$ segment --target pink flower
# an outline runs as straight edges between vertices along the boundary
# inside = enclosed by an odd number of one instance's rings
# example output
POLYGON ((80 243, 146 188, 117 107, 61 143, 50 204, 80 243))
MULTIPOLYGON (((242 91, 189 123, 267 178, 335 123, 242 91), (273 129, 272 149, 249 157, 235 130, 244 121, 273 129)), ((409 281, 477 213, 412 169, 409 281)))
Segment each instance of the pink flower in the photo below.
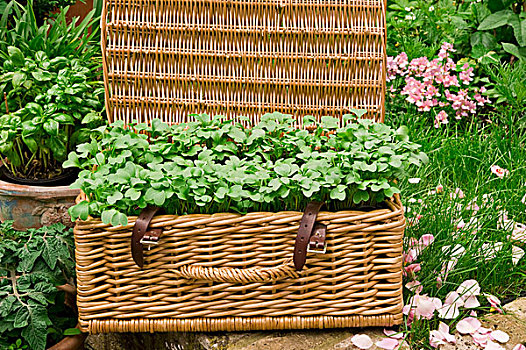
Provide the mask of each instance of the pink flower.
POLYGON ((465 197, 464 193, 463 192, 460 188, 457 187, 454 192, 450 193, 450 199, 457 199, 457 198, 461 199, 465 197))
POLYGON ((489 294, 485 293, 484 295, 491 306, 491 308, 500 313, 503 313, 503 311, 501 308, 501 302, 496 296, 489 294))
POLYGON ((408 266, 404 267, 404 271, 403 272, 404 276, 408 276, 412 279, 416 278, 415 277, 415 274, 421 270, 421 268, 420 264, 416 263, 417 264, 412 264, 408 266))
POLYGON ((459 75, 460 80, 464 83, 462 84, 468 85, 473 79, 472 77, 474 76, 473 71, 473 67, 470 67, 468 63, 465 63, 462 68, 462 70, 459 75))
POLYGON ((526 350, 526 346, 522 344, 518 344, 511 350, 526 350))
POLYGON ((416 294, 422 293, 423 287, 419 281, 415 280, 410 282, 409 282, 405 285, 407 289, 416 294))
POLYGON ((434 235, 430 234, 425 234, 419 238, 419 243, 422 248, 424 248, 428 246, 434 242, 434 235))
POLYGON ((439 124, 448 124, 448 116, 446 112, 442 110, 437 114, 435 118, 434 127, 437 128, 441 125, 439 124))
POLYGON ((508 169, 501 168, 500 166, 496 165, 492 165, 491 168, 491 172, 497 176, 497 177, 502 178, 510 174, 508 169))
POLYGON ((418 256, 418 254, 416 250, 414 249, 410 249, 407 251, 408 252, 403 254, 404 259, 404 263, 410 264, 416 260, 418 256))
POLYGON ((437 310, 440 318, 447 319, 454 319, 458 317, 460 313, 459 308, 464 305, 463 301, 460 297, 457 292, 450 292, 447 296, 442 307, 437 310))

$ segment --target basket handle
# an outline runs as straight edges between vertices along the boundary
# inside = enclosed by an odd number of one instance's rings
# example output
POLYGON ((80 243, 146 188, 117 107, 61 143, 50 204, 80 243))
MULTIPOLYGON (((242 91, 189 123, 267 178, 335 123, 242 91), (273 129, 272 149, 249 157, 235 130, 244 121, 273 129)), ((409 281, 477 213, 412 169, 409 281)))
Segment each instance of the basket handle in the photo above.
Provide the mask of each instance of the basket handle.
POLYGON ((207 267, 196 265, 183 265, 177 270, 173 270, 177 277, 194 280, 204 280, 216 282, 241 283, 262 282, 260 283, 272 282, 288 278, 296 278, 300 275, 295 270, 290 259, 282 264, 274 267, 264 268, 260 267, 246 268, 216 267, 207 267))

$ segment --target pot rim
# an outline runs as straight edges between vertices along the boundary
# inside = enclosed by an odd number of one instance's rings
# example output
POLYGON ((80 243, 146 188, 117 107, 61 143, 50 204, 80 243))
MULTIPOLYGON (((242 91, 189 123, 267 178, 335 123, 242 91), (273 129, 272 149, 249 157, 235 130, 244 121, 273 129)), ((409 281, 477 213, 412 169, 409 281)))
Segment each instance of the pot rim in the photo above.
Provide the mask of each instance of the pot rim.
POLYGON ((79 189, 72 189, 68 186, 37 186, 23 185, 11 183, 6 181, 0 180, 0 196, 22 197, 26 197, 46 199, 71 197, 75 197, 79 195, 80 191, 79 189))

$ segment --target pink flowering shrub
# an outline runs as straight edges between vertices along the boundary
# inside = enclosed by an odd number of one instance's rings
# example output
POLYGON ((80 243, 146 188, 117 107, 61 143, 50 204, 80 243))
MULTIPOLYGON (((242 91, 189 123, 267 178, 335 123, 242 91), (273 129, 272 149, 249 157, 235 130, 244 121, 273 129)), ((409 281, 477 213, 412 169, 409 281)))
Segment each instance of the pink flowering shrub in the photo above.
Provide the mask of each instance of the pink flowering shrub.
POLYGON ((437 128, 441 125, 449 123, 450 115, 458 120, 476 114, 478 108, 491 101, 481 95, 486 91, 485 87, 479 88, 473 85, 474 81, 473 67, 466 63, 462 64, 454 62, 450 55, 454 50, 452 44, 445 42, 440 49, 436 58, 430 60, 426 57, 415 58, 409 62, 407 55, 403 52, 397 56, 387 58, 387 81, 394 83, 389 87, 392 93, 399 93, 405 97, 405 101, 417 107, 417 111, 433 113, 434 119, 434 124, 437 128))

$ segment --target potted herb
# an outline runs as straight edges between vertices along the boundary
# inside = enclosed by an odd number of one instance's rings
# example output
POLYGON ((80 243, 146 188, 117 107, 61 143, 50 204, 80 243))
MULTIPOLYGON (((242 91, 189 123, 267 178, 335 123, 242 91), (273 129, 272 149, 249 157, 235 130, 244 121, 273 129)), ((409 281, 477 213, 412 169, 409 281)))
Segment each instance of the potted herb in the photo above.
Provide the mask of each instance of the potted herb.
MULTIPOLYGON (((14 18, 13 31, 18 35, 0 34, 4 40, 0 47, 0 53, 3 63, 0 69, 0 95, 3 99, 0 108, 0 164, 0 215, 0 221, 15 220, 14 225, 17 229, 36 227, 58 221, 70 224, 66 208, 73 204, 78 192, 66 187, 77 177, 75 172, 65 170, 62 165, 68 154, 77 144, 86 140, 90 129, 101 124, 103 104, 103 89, 99 77, 99 60, 88 53, 84 54, 88 38, 78 39, 83 31, 65 24, 64 14, 59 15, 58 24, 36 26, 30 2, 25 10, 14 18), (62 42, 67 40, 78 41, 75 45, 80 51, 76 52, 62 42), (57 56, 53 44, 62 48, 68 56, 57 56), (6 42, 13 44, 4 48, 6 42), (58 37, 62 34, 69 33, 63 37, 58 37)), ((91 18, 80 25, 85 29, 91 18)))
POLYGON ((340 210, 366 206, 373 207, 382 206, 384 200, 399 192, 395 180, 404 177, 411 166, 417 166, 427 161, 426 155, 418 150, 420 146, 408 141, 407 129, 392 130, 389 126, 367 120, 352 120, 352 116, 346 116, 343 127, 339 127, 339 119, 324 117, 321 124, 315 124, 311 118, 306 118, 303 123, 310 124, 309 131, 295 128, 289 116, 275 113, 264 116, 259 124, 249 129, 218 117, 196 116, 196 122, 169 126, 157 120, 153 121, 151 127, 138 123, 129 128, 118 122, 109 127, 101 127, 95 130, 91 142, 79 145, 76 152, 71 152, 65 166, 83 169, 73 187, 81 189, 88 198, 70 209, 71 217, 85 220, 90 216, 101 217, 103 222, 126 226, 128 215, 138 215, 142 209, 150 205, 163 207, 166 213, 179 215, 205 213, 302 210, 310 200, 325 201, 328 210, 340 210))

